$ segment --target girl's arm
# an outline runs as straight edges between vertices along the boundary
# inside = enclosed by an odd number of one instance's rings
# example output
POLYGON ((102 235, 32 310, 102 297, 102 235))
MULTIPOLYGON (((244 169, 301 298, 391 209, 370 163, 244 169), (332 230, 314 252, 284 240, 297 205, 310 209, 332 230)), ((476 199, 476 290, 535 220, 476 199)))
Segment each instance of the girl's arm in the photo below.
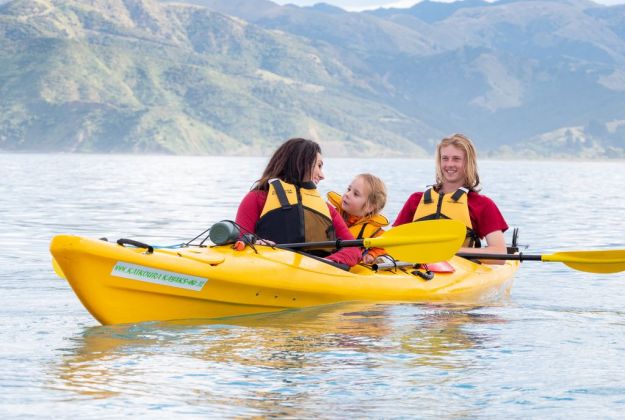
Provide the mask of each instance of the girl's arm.
MULTIPOLYGON (((341 249, 325 258, 329 260, 348 265, 350 267, 359 263, 361 258, 361 252, 359 247, 347 247, 341 249)), ((346 240, 353 240, 354 238, 341 216, 338 213, 332 206, 328 204, 334 227, 337 239, 346 240)))

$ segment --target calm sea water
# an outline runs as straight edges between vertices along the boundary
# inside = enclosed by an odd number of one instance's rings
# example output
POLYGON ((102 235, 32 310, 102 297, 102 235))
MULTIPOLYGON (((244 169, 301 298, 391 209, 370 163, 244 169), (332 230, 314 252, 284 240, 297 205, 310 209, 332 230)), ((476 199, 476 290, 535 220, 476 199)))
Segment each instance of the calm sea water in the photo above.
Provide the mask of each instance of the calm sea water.
MULTIPOLYGON (((239 201, 259 174, 267 159, 249 158, 0 154, 0 417, 110 418, 128 416, 158 418, 173 414, 194 417, 241 417, 506 418, 621 418, 625 407, 625 274, 601 275, 577 272, 559 263, 526 262, 522 265, 509 299, 489 306, 463 307, 404 304, 342 304, 217 322, 158 322, 102 327, 83 308, 65 281, 57 278, 51 268, 48 247, 51 236, 62 233, 111 238, 128 237, 163 245, 190 239, 218 220, 233 218, 239 201)), ((520 240, 532 254, 575 249, 625 248, 625 162, 560 162, 482 161, 480 167, 485 193, 496 200, 511 226, 520 227, 520 240)), ((425 160, 354 160, 326 158, 326 177, 319 189, 342 191, 354 174, 364 171, 376 173, 386 181, 391 194, 386 213, 392 221, 410 193, 432 182, 433 163, 425 160)))

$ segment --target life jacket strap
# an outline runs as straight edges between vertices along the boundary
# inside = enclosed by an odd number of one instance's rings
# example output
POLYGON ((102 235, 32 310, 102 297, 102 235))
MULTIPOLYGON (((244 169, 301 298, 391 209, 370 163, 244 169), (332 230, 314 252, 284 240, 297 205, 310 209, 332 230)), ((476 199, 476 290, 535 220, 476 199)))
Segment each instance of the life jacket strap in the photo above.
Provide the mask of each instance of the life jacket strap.
POLYGON ((358 234, 355 239, 363 239, 363 235, 366 227, 367 225, 367 223, 363 223, 361 228, 358 234))
POLYGON ((468 247, 477 248, 481 248, 481 241, 473 229, 467 228, 467 232, 466 236, 469 240, 469 242, 468 247))
POLYGON ((454 193, 451 197, 454 202, 456 202, 461 198, 463 194, 468 194, 468 189, 464 187, 462 187, 457 190, 454 193))
POLYGON ((431 188, 427 188, 423 195, 423 199, 425 204, 430 204, 434 201, 432 199, 431 188))
POLYGON ((288 200, 286 193, 281 183, 278 179, 277 179, 269 183, 274 187, 274 188, 282 209, 289 209, 292 207, 288 200))

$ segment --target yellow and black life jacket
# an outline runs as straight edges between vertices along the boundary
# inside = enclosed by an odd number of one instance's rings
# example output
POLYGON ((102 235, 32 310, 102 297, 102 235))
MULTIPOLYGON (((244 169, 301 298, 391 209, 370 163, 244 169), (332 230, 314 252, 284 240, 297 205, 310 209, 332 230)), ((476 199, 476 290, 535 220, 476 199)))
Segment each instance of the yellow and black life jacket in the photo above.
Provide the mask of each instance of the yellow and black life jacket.
MULTIPOLYGON (((360 218, 357 222, 350 226, 348 225, 349 230, 356 239, 371 238, 380 231, 383 227, 388 225, 389 223, 388 219, 384 216, 380 214, 376 214, 372 216, 360 218)), ((342 195, 332 191, 327 194, 328 201, 338 210, 340 215, 345 219, 350 216, 342 209, 342 195)))
POLYGON ((278 179, 270 180, 267 198, 259 219, 256 225, 256 233, 260 238, 272 240, 278 244, 289 243, 331 241, 336 239, 334 228, 329 209, 326 203, 319 194, 314 183, 310 182, 299 185, 289 184, 278 179))
POLYGON ((457 220, 464 223, 467 228, 467 239, 463 245, 467 247, 481 247, 480 238, 474 232, 470 216, 468 204, 468 189, 461 187, 453 193, 443 194, 439 194, 430 186, 424 193, 413 217, 413 221, 429 220, 436 219, 450 219, 457 220))

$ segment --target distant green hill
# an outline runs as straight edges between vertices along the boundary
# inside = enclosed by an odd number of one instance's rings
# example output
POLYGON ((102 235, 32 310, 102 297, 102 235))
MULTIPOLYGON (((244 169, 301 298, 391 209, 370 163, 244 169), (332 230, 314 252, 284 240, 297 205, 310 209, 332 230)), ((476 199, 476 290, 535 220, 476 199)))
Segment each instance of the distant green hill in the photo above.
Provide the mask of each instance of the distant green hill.
POLYGON ((106 152, 220 153, 233 154, 258 153, 291 136, 307 136, 323 139, 327 149, 335 153, 424 154, 423 148, 404 134, 412 132, 417 139, 431 136, 432 130, 389 107, 350 93, 348 87, 360 83, 343 64, 331 57, 324 57, 305 40, 273 31, 197 7, 161 5, 152 1, 91 1, 88 6, 79 1, 17 0, 0 8, 0 148, 7 150, 106 152), (405 133, 396 131, 396 124, 405 126, 405 133))
POLYGON ((265 154, 287 137, 304 136, 320 140, 327 154, 352 156, 425 156, 441 136, 458 131, 471 135, 485 154, 527 156, 625 157, 625 7, 601 7, 585 0, 551 1, 509 0, 492 4, 474 0, 449 6, 424 1, 409 9, 351 13, 325 5, 304 8, 278 5, 265 0, 199 0, 171 3, 152 0, 16 0, 0 5, 0 151, 144 152, 186 154, 265 154))

